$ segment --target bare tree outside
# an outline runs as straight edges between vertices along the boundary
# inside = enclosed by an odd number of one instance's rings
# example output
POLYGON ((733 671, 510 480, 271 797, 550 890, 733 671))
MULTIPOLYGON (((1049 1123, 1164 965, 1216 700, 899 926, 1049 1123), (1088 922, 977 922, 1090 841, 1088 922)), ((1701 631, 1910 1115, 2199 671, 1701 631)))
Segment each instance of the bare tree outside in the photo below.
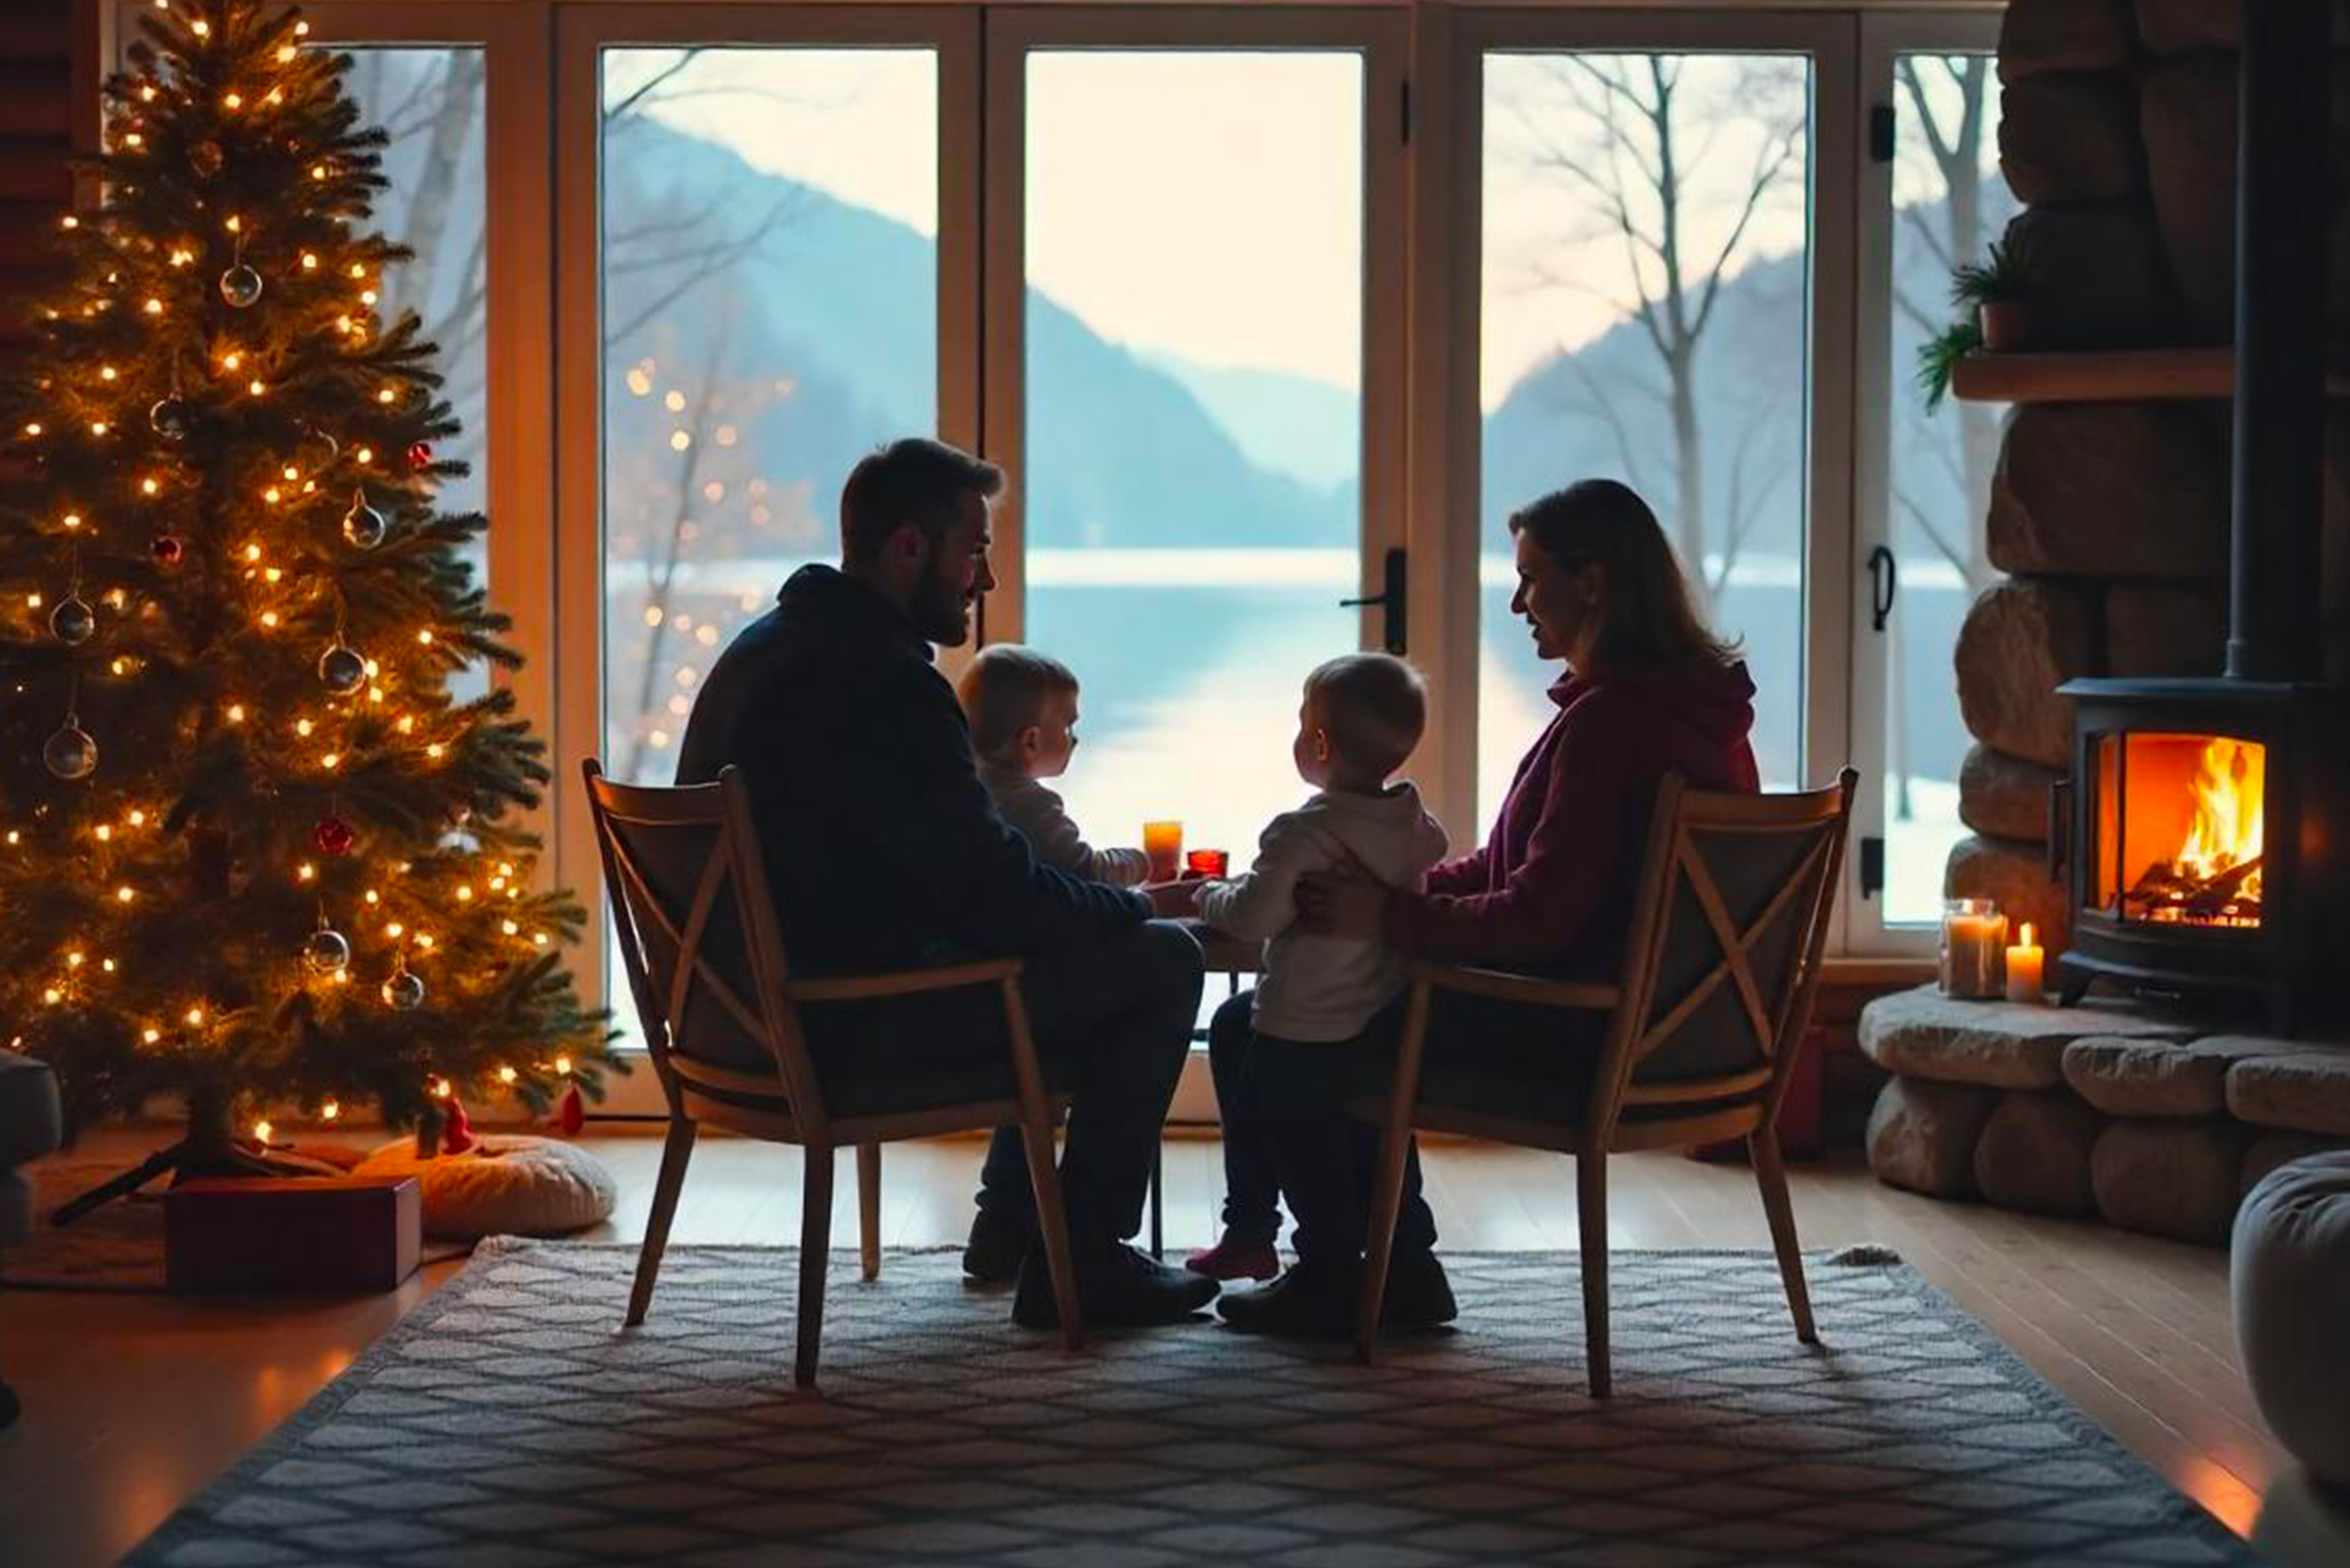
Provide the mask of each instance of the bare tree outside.
MULTIPOLYGON (((1911 200, 1896 199, 1896 218, 1901 234, 1930 258, 1932 268, 1895 267, 1892 296, 1898 316, 1922 337, 1937 336, 1948 323, 1951 307, 1947 296, 1929 286, 1963 263, 1979 260, 2014 207, 1996 172, 1985 166, 1985 148, 1997 114, 1992 64, 1989 56, 1901 56, 1897 63, 1900 115, 1914 118, 1915 134, 1898 139, 1905 166, 1923 189, 1911 200)), ((1895 484, 1895 504, 1905 521, 1961 574, 1970 592, 1988 587, 1993 576, 1984 553, 1989 492, 1998 448, 1997 414, 1987 406, 1948 399, 1937 414, 1928 415, 1919 400, 1904 397, 1898 401, 1904 422, 1938 430, 1927 443, 1942 460, 1944 473, 1966 500, 1965 511, 1954 519, 1917 494, 1915 482, 1895 484)), ((1897 355, 1897 379, 1908 367, 1897 355)))
POLYGON ((1808 116, 1803 64, 1763 58, 1739 61, 1735 72, 1693 71, 1691 56, 1587 54, 1532 58, 1521 89, 1488 101, 1508 116, 1523 170, 1555 198, 1559 215, 1551 241, 1520 259, 1525 287, 1597 296, 1635 324, 1651 352, 1650 375, 1604 375, 1576 359, 1560 410, 1597 421, 1610 432, 1631 483, 1653 495, 1669 495, 1676 545, 1710 597, 1718 597, 1794 456, 1763 439, 1771 399, 1703 385, 1700 353, 1717 324, 1724 283, 1756 257, 1755 229, 1778 197, 1802 198, 1808 116), (1727 472, 1710 474, 1703 421, 1732 422, 1727 472), (1669 439, 1660 452, 1637 439, 1633 401, 1662 413, 1669 439), (1589 266, 1589 245, 1611 239, 1621 251, 1614 265, 1589 266))

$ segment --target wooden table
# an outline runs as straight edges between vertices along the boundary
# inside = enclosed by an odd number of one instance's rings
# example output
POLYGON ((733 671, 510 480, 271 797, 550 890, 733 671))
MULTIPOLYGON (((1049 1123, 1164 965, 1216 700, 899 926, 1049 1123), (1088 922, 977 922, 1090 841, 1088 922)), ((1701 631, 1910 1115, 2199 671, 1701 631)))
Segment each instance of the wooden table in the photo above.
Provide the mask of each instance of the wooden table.
MULTIPOLYGON (((1261 968, 1263 943, 1243 941, 1213 930, 1197 919, 1186 919, 1180 921, 1201 943, 1207 974, 1224 974, 1228 981, 1228 994, 1238 994, 1243 975, 1255 975, 1261 968)), ((1163 1259, 1163 1162, 1161 1151, 1155 1149, 1149 1191, 1149 1220, 1151 1256, 1163 1259)), ((1206 1030, 1195 1027, 1192 1037, 1195 1043, 1206 1041, 1206 1030)))

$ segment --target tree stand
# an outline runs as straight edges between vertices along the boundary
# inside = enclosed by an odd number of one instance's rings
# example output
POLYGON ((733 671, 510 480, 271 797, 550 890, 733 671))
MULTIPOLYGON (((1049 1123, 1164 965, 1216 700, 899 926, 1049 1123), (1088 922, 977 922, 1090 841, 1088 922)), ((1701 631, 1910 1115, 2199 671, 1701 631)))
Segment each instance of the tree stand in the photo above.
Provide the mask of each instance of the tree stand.
POLYGON ((52 1225, 66 1227, 110 1200, 133 1194, 166 1172, 172 1173, 173 1185, 194 1179, 339 1175, 338 1168, 312 1158, 238 1142, 230 1132, 228 1096, 216 1091, 199 1091, 190 1101, 188 1135, 142 1162, 59 1206, 51 1215, 52 1225))

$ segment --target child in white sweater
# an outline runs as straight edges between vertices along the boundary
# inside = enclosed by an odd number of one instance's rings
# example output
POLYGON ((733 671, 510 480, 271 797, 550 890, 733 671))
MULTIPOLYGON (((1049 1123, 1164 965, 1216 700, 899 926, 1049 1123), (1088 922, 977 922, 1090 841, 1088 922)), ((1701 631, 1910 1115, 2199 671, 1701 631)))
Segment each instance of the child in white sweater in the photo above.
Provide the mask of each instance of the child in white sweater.
MULTIPOLYGON (((1266 826, 1252 869, 1237 878, 1207 884, 1197 896, 1198 913, 1209 925, 1235 937, 1265 942, 1253 1013, 1253 1037, 1339 1044, 1355 1039, 1403 988, 1402 961, 1384 942, 1307 932, 1295 925, 1295 892, 1300 877, 1354 858, 1388 887, 1414 888, 1449 847, 1444 829, 1423 809, 1413 784, 1388 780, 1418 743, 1425 723, 1425 687, 1409 665, 1387 654, 1363 653, 1331 659, 1307 676, 1293 753, 1299 775, 1317 792, 1266 826)), ((1244 1043, 1211 1056, 1222 1118, 1227 1188, 1223 1236, 1214 1247, 1186 1261, 1193 1270, 1219 1278, 1268 1278, 1277 1272, 1278 1189, 1258 1140, 1237 1117, 1244 1043)))
POLYGON ((1077 742, 1079 682, 1067 666, 1047 655, 1016 644, 995 644, 977 654, 956 688, 971 728, 979 776, 1006 820, 1027 838, 1038 860, 1081 877, 1118 886, 1136 886, 1148 880, 1149 862, 1140 848, 1094 848, 1086 842, 1057 794, 1038 781, 1066 773, 1077 742))

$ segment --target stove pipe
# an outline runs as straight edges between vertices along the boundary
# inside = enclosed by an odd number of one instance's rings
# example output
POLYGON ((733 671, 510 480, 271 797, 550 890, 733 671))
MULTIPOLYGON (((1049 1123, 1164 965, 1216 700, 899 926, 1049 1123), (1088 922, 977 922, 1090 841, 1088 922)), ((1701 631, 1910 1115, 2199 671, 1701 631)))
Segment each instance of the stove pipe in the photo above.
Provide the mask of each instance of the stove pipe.
POLYGON ((2230 601, 2226 673, 2230 679, 2276 681, 2319 679, 2322 670, 2320 597, 2324 418, 2324 300, 2329 119, 2330 0, 2239 0, 2241 15, 2235 306, 2236 331, 2230 601))

